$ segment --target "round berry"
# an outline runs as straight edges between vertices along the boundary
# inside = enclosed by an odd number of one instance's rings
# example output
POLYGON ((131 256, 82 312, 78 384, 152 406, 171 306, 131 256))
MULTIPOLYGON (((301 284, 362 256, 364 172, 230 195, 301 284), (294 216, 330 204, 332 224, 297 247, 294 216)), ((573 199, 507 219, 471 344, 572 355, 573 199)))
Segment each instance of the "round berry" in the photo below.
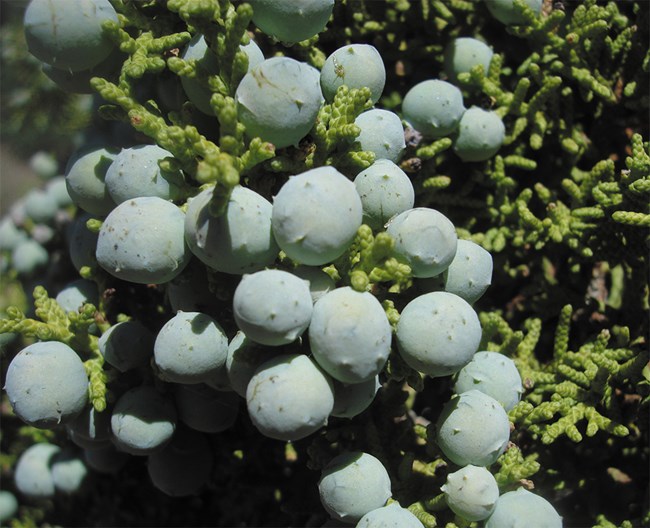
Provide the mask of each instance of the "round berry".
POLYGON ((53 341, 41 341, 25 347, 11 361, 7 370, 5 389, 10 402, 17 416, 29 425, 40 428, 51 428, 74 419, 84 408, 88 400, 88 378, 82 361, 75 351, 64 343, 53 341))
POLYGON ((480 322, 474 309, 463 299, 453 294, 445 292, 431 292, 417 297, 407 304, 401 314, 396 330, 397 344, 402 359, 413 368, 432 377, 446 376, 457 372, 471 360, 478 348, 482 334, 480 322))
POLYGON ((353 183, 333 167, 324 166, 290 177, 274 198, 272 214, 272 227, 275 238, 281 249, 291 258, 302 264, 315 266, 330 262, 341 256, 350 245, 362 223, 362 203, 353 183))
POLYGON ((445 404, 436 424, 436 437, 438 445, 447 458, 459 466, 473 465, 487 467, 494 463, 505 450, 508 444, 510 433, 510 424, 506 413, 502 405, 491 397, 477 390, 471 390, 461 394, 452 396, 451 400, 445 404))
POLYGON ((297 146, 301 139, 305 137, 316 122, 317 115, 323 101, 319 71, 306 63, 287 57, 271 57, 252 68, 243 78, 237 88, 235 95, 238 111, 238 119, 246 128, 246 133, 250 138, 259 137, 263 140, 272 143, 277 149, 292 145, 297 146))
POLYGON ((323 470, 318 486, 322 505, 332 518, 354 524, 369 512, 383 506, 391 496, 391 482, 387 471, 383 464, 375 457, 368 453, 355 451, 343 453, 334 458, 323 470))
POLYGON ((468 465, 455 472, 448 474, 446 482, 441 488, 445 495, 446 502, 453 512, 469 521, 478 521, 486 519, 494 510, 499 494, 499 489, 495 478, 486 468, 472 465, 468 465))
POLYGON ((360 132, 356 139, 358 142, 362 151, 369 151, 375 153, 375 159, 387 159, 394 162, 398 162, 405 148, 404 129, 400 118, 393 112, 386 110, 374 108, 361 113, 355 120, 354 124, 359 127, 360 132))
POLYGON ((471 390, 478 390, 496 399, 509 412, 520 400, 523 389, 521 377, 513 360, 497 352, 481 351, 475 354, 470 362, 458 372, 454 388, 455 393, 462 393, 471 390))
POLYGON ((386 230, 395 240, 395 251, 403 257, 411 268, 413 276, 419 278, 434 277, 447 269, 456 255, 458 241, 455 227, 449 219, 437 210, 423 207, 418 207, 413 209, 409 209, 393 217, 387 225, 386 230))
POLYGON ((330 102, 334 99, 337 89, 344 85, 351 89, 356 89, 366 87, 370 89, 373 104, 377 103, 383 91, 386 78, 386 73, 382 58, 378 51, 374 46, 367 44, 349 44, 338 49, 328 56, 321 70, 320 79, 322 89, 326 100, 330 102))
POLYGON ((333 10, 335 0, 250 0, 249 2, 254 9, 252 21, 262 32, 288 44, 294 43, 308 39, 323 31, 333 10))
POLYGON ((440 80, 426 80, 415 85, 405 95, 402 104, 402 110, 404 118, 408 123, 425 137, 430 138, 438 138, 446 136, 455 131, 465 110, 462 94, 459 88, 450 83, 440 80))
POLYGON ((546 499, 523 488, 513 491, 507 492, 500 496, 492 514, 485 523, 485 528, 515 528, 524 524, 538 528, 563 528, 562 518, 554 507, 546 499))
POLYGON ((39 60, 60 69, 75 71, 88 69, 98 64, 110 54, 114 46, 103 30, 102 24, 107 21, 118 22, 117 13, 108 0, 30 0, 24 15, 24 28, 28 49, 39 60))
POLYGON ((454 140, 453 150, 463 161, 470 162, 484 161, 494 156, 501 147, 505 139, 505 126, 499 116, 493 111, 484 110, 478 107, 472 107, 465 112, 460 121, 457 134, 454 140))
POLYGON ((474 67, 481 64, 486 75, 493 55, 492 49, 488 45, 481 41, 474 38, 466 37, 461 37, 453 40, 446 46, 444 58, 445 71, 451 80, 455 81, 460 73, 467 73, 474 67))
POLYGON ((284 441, 294 441, 308 436, 327 424, 327 420, 333 409, 334 401, 334 392, 331 380, 318 366, 315 361, 305 355, 292 355, 282 354, 262 364, 251 379, 247 387, 246 398, 249 415, 256 428, 265 436, 284 441))
POLYGON ((233 311, 235 320, 240 330, 244 332, 248 338, 263 345, 276 346, 287 344, 297 339, 308 328, 312 315, 313 306, 307 282, 292 274, 281 270, 267 269, 243 277, 236 289, 233 298, 233 311))

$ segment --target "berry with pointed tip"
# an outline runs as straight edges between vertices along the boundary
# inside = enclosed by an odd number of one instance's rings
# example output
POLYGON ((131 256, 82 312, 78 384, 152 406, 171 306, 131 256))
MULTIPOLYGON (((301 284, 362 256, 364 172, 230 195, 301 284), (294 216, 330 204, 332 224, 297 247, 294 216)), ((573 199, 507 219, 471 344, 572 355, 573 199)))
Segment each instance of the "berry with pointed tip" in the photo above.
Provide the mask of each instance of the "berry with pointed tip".
POLYGON ((190 200, 186 212, 184 228, 185 238, 191 252, 210 268, 222 272, 239 275, 259 271, 272 264, 279 253, 279 249, 273 237, 271 225, 272 204, 262 196, 249 188, 238 185, 232 191, 225 213, 217 218, 210 213, 210 205, 214 189, 207 188, 190 200))
POLYGON ((262 364, 251 379, 247 388, 246 397, 249 415, 256 428, 265 436, 284 441, 294 441, 307 437, 326 425, 334 404, 334 390, 329 376, 322 371, 315 361, 305 355, 282 354, 262 364))
POLYGON ((492 282, 493 262, 491 254, 479 245, 469 240, 458 240, 456 253, 450 265, 442 274, 432 278, 417 280, 418 288, 423 292, 443 290, 458 295, 471 304, 480 299, 492 282))
POLYGON ((247 71, 256 66, 265 60, 264 54, 263 53, 259 46, 253 38, 250 38, 248 44, 241 44, 239 49, 246 53, 248 60, 248 67, 247 71))
POLYGON ((217 376, 221 370, 225 372, 225 363, 227 355, 228 340, 222 327, 209 315, 199 312, 185 312, 181 311, 165 323, 158 333, 154 343, 154 360, 158 376, 165 381, 177 383, 203 383, 217 376))
POLYGON ((390 352, 392 330, 381 303, 370 292, 358 292, 347 286, 333 290, 324 296, 315 304, 309 328, 309 343, 314 358, 323 369, 334 378, 344 383, 361 383, 372 379, 383 369, 390 352))
POLYGON ((320 84, 320 74, 318 70, 306 63, 287 57, 272 57, 262 62, 248 71, 237 87, 235 95, 239 120, 246 128, 246 133, 249 138, 259 137, 264 141, 272 143, 277 149, 292 145, 297 146, 301 139, 305 137, 314 125, 323 100, 320 84))
POLYGON ((446 292, 432 292, 417 297, 407 304, 401 314, 396 330, 397 344, 402 359, 413 368, 432 377, 446 376, 457 372, 471 360, 478 348, 482 334, 480 323, 478 316, 472 307, 460 297, 446 292))
POLYGON ((446 482, 441 488, 445 496, 446 501, 451 510, 458 515, 469 521, 478 521, 486 519, 494 510, 499 494, 499 489, 495 478, 486 468, 472 465, 467 465, 455 472, 448 474, 446 482))
POLYGON ((174 278, 184 269, 191 256, 184 239, 184 213, 172 203, 158 197, 138 197, 122 203, 112 210, 101 226, 96 251, 97 262, 102 268, 115 277, 126 281, 143 284, 162 284, 174 278))
POLYGON ((110 417, 110 411, 106 410, 100 412, 96 411, 93 405, 88 404, 81 412, 78 416, 66 425, 66 429, 69 435, 74 436, 73 441, 78 444, 82 442, 86 446, 95 446, 106 445, 110 439, 111 434, 110 417), (75 438, 81 441, 79 443, 75 442, 75 438))
POLYGON ((88 266, 92 268, 97 266, 97 262, 95 254, 97 245, 98 234, 88 229, 87 225, 87 221, 93 217, 88 213, 82 213, 76 218, 72 222, 67 233, 67 240, 68 254, 73 265, 78 272, 84 266, 88 266))
MULTIPOLYGON (((209 49, 206 41, 204 35, 197 33, 190 41, 181 54, 182 59, 188 61, 197 60, 197 66, 202 69, 205 74, 210 75, 219 75, 219 61, 213 51, 209 49)), ((189 100, 196 106, 198 110, 207 115, 214 116, 214 111, 210 103, 212 93, 207 84, 194 77, 185 76, 181 76, 180 79, 183 89, 189 100)), ((251 39, 248 45, 240 45, 239 49, 245 52, 248 58, 248 72, 253 67, 260 63, 264 60, 264 56, 258 45, 251 39)))
POLYGON ((292 274, 281 270, 267 269, 243 277, 235 290, 233 298, 233 312, 236 323, 249 339, 264 345, 277 346, 293 342, 308 328, 311 319, 313 307, 307 282, 292 274))
POLYGON ((475 354, 470 362, 458 372, 454 388, 455 393, 460 393, 475 389, 487 394, 501 403, 506 411, 510 411, 520 400, 523 389, 521 377, 515 363, 508 357, 496 352, 480 351, 475 354))
POLYGON ((115 81, 119 74, 122 65, 126 57, 119 48, 115 48, 107 57, 93 67, 87 69, 76 71, 60 69, 44 63, 41 69, 44 75, 54 82, 60 90, 72 94, 91 94, 95 93, 90 81, 94 77, 100 77, 115 81))
POLYGON ((359 127, 360 132, 356 139, 359 144, 362 151, 369 151, 375 153, 375 159, 387 159, 393 162, 398 162, 405 148, 404 129, 401 120, 397 114, 387 110, 374 108, 365 111, 358 115, 354 123, 359 127))
POLYGON ((477 390, 470 391, 455 395, 446 403, 436 424, 436 437, 438 445, 447 458, 459 466, 472 465, 487 467, 494 463, 505 450, 509 441, 510 427, 508 417, 502 405, 493 398, 477 390))
POLYGON ((351 89, 359 89, 365 87, 370 88, 372 104, 377 103, 383 91, 386 79, 386 70, 381 56, 376 48, 368 44, 349 44, 338 49, 328 56, 321 70, 320 79, 322 89, 326 100, 330 102, 334 99, 337 89, 344 85, 351 89))
POLYGON ((374 229, 381 229, 393 216, 413 208, 415 196, 413 185, 404 171, 393 162, 387 159, 378 159, 369 167, 360 172, 354 179, 355 187, 361 198, 363 209, 363 222, 374 229))
POLYGON ((403 257, 411 268, 413 276, 419 278, 434 277, 447 269, 453 260, 457 250, 457 235, 454 225, 445 215, 434 209, 422 207, 409 209, 397 215, 390 220, 386 228, 387 233, 395 239, 395 251, 403 257))
POLYGON ((70 430, 66 425, 66 430, 68 439, 76 446, 82 449, 94 449, 106 446, 111 444, 111 439, 97 441, 83 437, 83 436, 72 430, 70 430))
POLYGON ((350 523, 358 522, 367 513, 383 506, 391 496, 391 482, 387 471, 383 464, 375 457, 368 453, 357 451, 352 451, 340 454, 330 461, 323 470, 318 485, 321 503, 332 518, 350 523))
POLYGON ((105 410, 101 412, 96 411, 94 407, 89 404, 85 408, 77 417, 65 426, 66 431, 73 443, 85 449, 94 449, 99 447, 103 447, 110 444, 111 436, 111 415, 110 411, 105 410))
POLYGON ((272 214, 272 227, 275 238, 280 247, 289 257, 302 264, 317 266, 330 262, 341 256, 352 242, 362 222, 362 203, 353 183, 333 167, 324 165, 289 178, 274 198, 272 214))
POLYGON ((71 421, 82 411, 88 400, 88 378, 82 361, 75 351, 64 343, 53 341, 44 341, 34 343, 22 349, 11 361, 7 371, 5 387, 9 400, 17 416, 29 425, 40 428, 50 428, 71 421))
POLYGON ((77 279, 66 284, 56 296, 55 300, 65 312, 77 312, 82 308, 84 304, 89 304, 98 305, 99 297, 98 285, 93 281, 85 279, 77 279))
POLYGON ((179 310, 188 312, 197 311, 208 313, 212 313, 219 308, 217 296, 205 285, 209 284, 207 269, 204 264, 193 258, 183 272, 166 284, 166 296, 173 314, 179 310))
POLYGON ((336 287, 335 281, 325 272, 320 267, 301 265, 293 269, 291 272, 309 283, 309 288, 313 302, 315 303, 326 294, 331 291, 336 287))
MULTIPOLYGON (((219 73, 219 66, 217 57, 212 50, 208 48, 204 35, 197 33, 189 42, 183 51, 180 57, 186 61, 196 61, 197 68, 199 68, 208 75, 215 75, 219 73)), ((183 89, 189 100, 195 105, 198 110, 207 115, 214 116, 214 111, 210 104, 212 93, 208 86, 195 77, 181 76, 180 79, 183 89)))

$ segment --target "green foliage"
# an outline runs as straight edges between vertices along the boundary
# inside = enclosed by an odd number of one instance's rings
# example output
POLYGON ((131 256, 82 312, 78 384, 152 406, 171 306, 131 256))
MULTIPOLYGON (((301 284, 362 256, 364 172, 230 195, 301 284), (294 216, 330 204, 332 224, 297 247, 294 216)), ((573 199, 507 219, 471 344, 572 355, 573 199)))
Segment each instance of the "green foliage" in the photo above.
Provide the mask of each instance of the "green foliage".
POLYGON ((409 266, 401 261, 394 251, 395 241, 385 232, 381 232, 374 235, 371 228, 364 224, 358 229, 357 236, 346 253, 334 263, 339 277, 345 276, 349 277, 349 284, 358 291, 371 291, 374 285, 385 282, 393 283, 387 290, 391 293, 398 293, 412 285, 411 270, 409 266))
MULTIPOLYGON (((197 3, 169 2, 168 9, 177 13, 187 24, 187 30, 155 37, 149 28, 138 27, 143 30, 135 39, 124 28, 132 24, 136 27, 143 25, 143 16, 121 17, 122 27, 114 23, 106 23, 106 29, 122 50, 129 53, 129 58, 124 62, 117 84, 96 77, 92 81, 93 87, 103 98, 115 106, 104 107, 104 114, 130 122, 133 127, 153 139, 157 144, 171 152, 182 170, 200 184, 215 183, 212 208, 216 216, 223 212, 233 187, 239 183, 240 173, 273 156, 273 146, 256 139, 247 144, 244 137, 244 128, 237 120, 233 96, 236 86, 246 72, 247 55, 237 47, 248 40, 245 30, 252 15, 251 7, 244 3, 233 10, 229 2, 205 2, 197 3), (220 136, 217 144, 204 136, 181 114, 174 112, 165 117, 154 102, 139 103, 135 93, 135 81, 147 75, 159 75, 166 66, 173 74, 205 80, 213 93, 211 103, 220 125, 220 136), (184 61, 176 56, 179 48, 186 44, 194 33, 203 34, 218 58, 219 74, 206 76, 197 65, 196 61, 184 61)), ((157 31, 165 31, 166 24, 156 24, 157 31)), ((133 12, 134 6, 129 4, 128 11, 133 12)))
POLYGON ((530 483, 528 479, 537 473, 540 469, 540 463, 537 461, 538 455, 534 453, 525 457, 517 446, 511 445, 497 461, 497 463, 500 467, 494 475, 500 490, 502 493, 530 483))
POLYGON ((370 98, 370 90, 366 88, 349 90, 346 85, 339 87, 331 104, 323 106, 318 116, 313 136, 314 144, 305 161, 305 165, 309 168, 325 165, 333 165, 343 171, 350 166, 358 172, 370 166, 374 161, 374 154, 369 152, 349 151, 360 131, 359 127, 354 124, 356 117, 362 112, 372 107, 372 102, 370 98))
POLYGON ((568 350, 570 325, 572 309, 568 304, 562 311, 555 335, 555 341, 552 360, 542 365, 534 351, 541 333, 540 320, 528 320, 527 325, 528 333, 524 335, 512 331, 503 319, 493 314, 482 314, 484 329, 484 347, 512 355, 528 389, 526 396, 509 414, 511 420, 517 427, 525 430, 546 445, 551 443, 564 434, 576 443, 584 438, 577 426, 578 422, 586 422, 585 434, 589 437, 603 431, 616 436, 625 436, 629 434, 628 428, 620 422, 621 412, 620 399, 615 392, 631 387, 635 388, 643 379, 642 371, 649 358, 643 337, 630 342, 628 328, 618 328, 614 330, 618 341, 615 348, 608 347, 611 337, 610 331, 604 329, 595 339, 581 345, 576 352, 568 350))

